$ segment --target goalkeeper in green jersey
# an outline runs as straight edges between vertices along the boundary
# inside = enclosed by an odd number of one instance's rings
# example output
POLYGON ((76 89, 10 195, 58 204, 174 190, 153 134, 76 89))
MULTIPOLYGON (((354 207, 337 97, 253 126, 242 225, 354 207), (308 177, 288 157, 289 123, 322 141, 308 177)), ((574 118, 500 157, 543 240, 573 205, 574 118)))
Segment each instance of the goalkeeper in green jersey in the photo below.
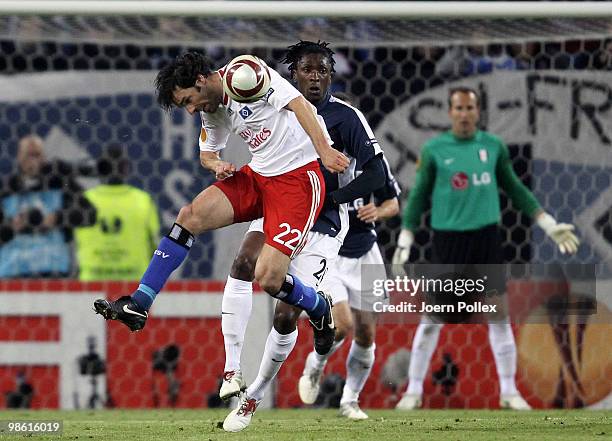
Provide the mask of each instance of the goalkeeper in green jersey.
MULTIPOLYGON (((558 222, 549 214, 544 212, 532 193, 523 185, 513 171, 507 148, 501 139, 477 128, 480 115, 480 102, 477 93, 471 89, 462 87, 449 90, 449 115, 452 125, 451 130, 428 141, 422 149, 414 188, 410 193, 404 212, 402 228, 393 258, 393 265, 402 265, 408 261, 415 230, 418 226, 428 200, 431 196, 432 264, 502 264, 502 248, 498 223, 500 219, 499 187, 503 188, 515 206, 531 217, 557 245, 562 253, 575 253, 579 244, 572 225, 558 222)), ((489 337, 500 382, 500 404, 501 408, 530 409, 529 405, 520 395, 515 384, 516 362, 516 347, 510 323, 489 323, 489 337)), ((437 342, 441 326, 428 316, 423 315, 414 337, 410 362, 408 389, 395 408, 405 410, 421 407, 424 377, 437 342)))

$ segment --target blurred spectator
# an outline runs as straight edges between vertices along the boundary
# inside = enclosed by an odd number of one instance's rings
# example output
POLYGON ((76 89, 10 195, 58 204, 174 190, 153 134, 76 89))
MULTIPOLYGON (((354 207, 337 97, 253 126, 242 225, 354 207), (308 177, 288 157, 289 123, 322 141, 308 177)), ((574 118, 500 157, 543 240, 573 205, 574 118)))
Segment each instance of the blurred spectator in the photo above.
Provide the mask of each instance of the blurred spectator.
POLYGON ((42 139, 35 135, 28 135, 19 140, 17 159, 18 172, 2 180, 0 195, 0 278, 27 277, 68 277, 73 270, 72 253, 69 243, 72 238, 72 228, 81 225, 92 225, 95 221, 95 210, 83 196, 82 189, 76 181, 73 168, 70 164, 60 161, 48 162, 45 157, 42 139))
POLYGON ((80 268, 79 279, 83 281, 100 280, 138 280, 147 267, 157 243, 160 225, 157 207, 149 194, 125 183, 130 167, 129 160, 124 156, 121 146, 111 145, 97 163, 98 173, 104 183, 87 191, 85 196, 97 210, 97 220, 95 225, 76 229, 77 254, 80 268))
POLYGON ((514 70, 518 68, 517 60, 509 54, 506 47, 500 44, 489 44, 491 45, 455 46, 449 48, 439 61, 437 65, 437 73, 447 77, 459 77, 489 73, 495 70, 514 70))
POLYGON ((605 70, 612 70, 612 39, 607 39, 603 42, 602 49, 596 52, 594 56, 593 65, 594 69, 605 70))

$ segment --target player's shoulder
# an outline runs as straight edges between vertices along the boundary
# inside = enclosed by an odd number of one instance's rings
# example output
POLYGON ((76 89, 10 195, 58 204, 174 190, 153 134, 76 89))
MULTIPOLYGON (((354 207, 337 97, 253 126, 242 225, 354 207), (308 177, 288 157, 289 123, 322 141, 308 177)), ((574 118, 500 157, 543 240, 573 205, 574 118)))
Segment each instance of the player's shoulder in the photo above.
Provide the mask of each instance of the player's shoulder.
POLYGON ((322 111, 331 115, 335 115, 341 122, 349 124, 356 124, 361 123, 365 118, 360 110, 345 101, 332 95, 322 111))
POLYGON ((452 135, 451 135, 450 131, 446 131, 441 133, 426 140, 423 145, 422 150, 429 152, 434 151, 444 145, 448 143, 453 141, 452 135))
POLYGON ((499 136, 487 131, 479 130, 478 135, 480 139, 478 140, 491 146, 500 147, 506 146, 503 139, 499 136))

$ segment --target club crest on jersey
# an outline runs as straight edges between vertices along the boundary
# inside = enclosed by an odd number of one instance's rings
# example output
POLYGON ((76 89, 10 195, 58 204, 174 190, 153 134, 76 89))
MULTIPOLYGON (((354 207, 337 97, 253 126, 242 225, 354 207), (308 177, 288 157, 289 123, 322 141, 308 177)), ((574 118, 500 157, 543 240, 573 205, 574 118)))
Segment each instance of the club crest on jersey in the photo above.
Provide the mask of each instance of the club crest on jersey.
POLYGON ((488 160, 488 154, 486 149, 479 149, 479 157, 482 163, 483 162, 487 162, 488 160))
POLYGON ((469 179, 466 173, 462 172, 456 172, 451 178, 451 184, 454 190, 463 190, 467 188, 469 183, 469 179))
POLYGON ((245 106, 239 112, 240 116, 244 119, 246 119, 250 116, 251 116, 253 112, 249 107, 245 106))

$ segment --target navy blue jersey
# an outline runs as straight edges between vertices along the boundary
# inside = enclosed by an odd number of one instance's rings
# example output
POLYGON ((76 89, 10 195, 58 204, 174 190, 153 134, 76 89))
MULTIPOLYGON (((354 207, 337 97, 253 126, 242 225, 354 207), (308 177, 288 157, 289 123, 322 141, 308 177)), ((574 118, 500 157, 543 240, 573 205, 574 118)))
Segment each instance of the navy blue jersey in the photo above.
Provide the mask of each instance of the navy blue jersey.
MULTIPOLYGON (((318 113, 323 117, 329 134, 333 142, 333 147, 345 154, 351 161, 347 170, 341 174, 332 174, 322 167, 327 193, 331 192, 345 186, 361 173, 363 165, 378 155, 383 155, 372 130, 361 112, 347 103, 328 94, 317 106, 318 113)), ((337 208, 324 207, 312 230, 335 237, 340 229, 340 219, 337 208)), ((364 254, 371 248, 372 244, 369 244, 364 254)), ((374 242, 376 237, 374 232, 374 242)))
POLYGON ((360 207, 373 201, 377 205, 385 201, 399 196, 400 192, 400 187, 391 172, 387 161, 383 156, 383 160, 385 167, 385 185, 374 192, 366 198, 360 198, 349 204, 349 230, 341 248, 339 252, 340 256, 352 258, 358 258, 366 254, 373 246, 376 243, 377 237, 374 223, 367 223, 362 221, 357 218, 357 211, 360 207))

